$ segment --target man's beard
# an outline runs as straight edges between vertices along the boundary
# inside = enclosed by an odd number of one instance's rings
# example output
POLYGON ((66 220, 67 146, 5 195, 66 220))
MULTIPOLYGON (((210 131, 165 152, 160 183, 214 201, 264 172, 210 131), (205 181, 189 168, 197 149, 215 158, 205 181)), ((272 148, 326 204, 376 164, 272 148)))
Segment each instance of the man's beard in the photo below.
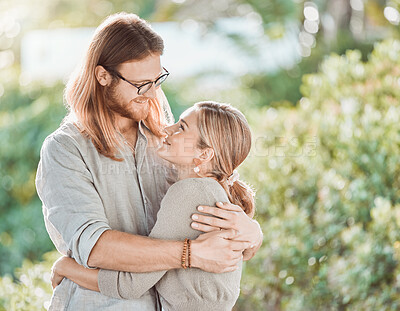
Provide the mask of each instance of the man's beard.
POLYGON ((105 92, 105 97, 107 106, 115 113, 125 118, 128 118, 138 122, 147 119, 149 111, 149 102, 141 104, 133 101, 128 103, 124 103, 121 99, 119 95, 115 93, 116 87, 113 82, 109 87, 106 87, 105 92))

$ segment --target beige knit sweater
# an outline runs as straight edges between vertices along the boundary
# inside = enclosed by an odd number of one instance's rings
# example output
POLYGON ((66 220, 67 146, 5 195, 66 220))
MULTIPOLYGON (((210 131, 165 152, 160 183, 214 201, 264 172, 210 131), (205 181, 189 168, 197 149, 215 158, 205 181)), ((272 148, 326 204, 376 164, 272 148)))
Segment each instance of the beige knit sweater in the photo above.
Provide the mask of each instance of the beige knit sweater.
MULTIPOLYGON (((116 298, 127 299, 137 299, 155 285, 156 289, 160 295, 163 309, 170 311, 188 310, 193 311, 214 311, 232 310, 240 291, 241 265, 239 269, 233 272, 218 274, 205 272, 195 268, 153 272, 149 273, 133 273, 104 270, 100 270, 98 284, 102 294, 116 298)), ((216 202, 228 202, 227 194, 216 180, 209 178, 190 178, 179 181, 170 187, 161 203, 156 223, 150 234, 154 238, 174 240, 195 239, 201 232, 195 230, 190 227, 191 215, 197 212, 197 206, 202 205, 214 206, 216 202)))

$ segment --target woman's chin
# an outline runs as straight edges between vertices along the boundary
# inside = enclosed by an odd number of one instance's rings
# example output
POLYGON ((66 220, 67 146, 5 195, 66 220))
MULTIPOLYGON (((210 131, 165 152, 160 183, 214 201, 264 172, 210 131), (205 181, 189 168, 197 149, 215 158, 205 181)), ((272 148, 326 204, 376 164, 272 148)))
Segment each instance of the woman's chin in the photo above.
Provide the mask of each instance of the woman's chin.
POLYGON ((166 145, 163 144, 157 151, 158 156, 163 159, 169 162, 174 163, 171 160, 171 156, 169 155, 167 150, 166 145))
POLYGON ((157 151, 158 156, 164 160, 165 160, 176 166, 181 166, 185 167, 187 166, 191 166, 193 163, 192 157, 188 158, 186 155, 186 157, 179 154, 174 150, 172 150, 170 145, 163 143, 157 151))

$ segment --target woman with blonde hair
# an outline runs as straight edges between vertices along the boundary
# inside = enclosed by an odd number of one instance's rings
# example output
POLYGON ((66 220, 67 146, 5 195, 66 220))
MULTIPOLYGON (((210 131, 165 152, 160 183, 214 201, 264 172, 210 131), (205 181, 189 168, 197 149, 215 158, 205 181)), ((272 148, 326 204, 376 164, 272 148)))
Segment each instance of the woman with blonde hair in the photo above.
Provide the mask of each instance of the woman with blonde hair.
MULTIPOLYGON (((165 129, 166 135, 162 145, 158 150, 158 155, 174 165, 180 179, 170 187, 162 201, 155 224, 149 237, 183 241, 182 269, 144 273, 135 273, 98 269, 88 269, 79 265, 72 258, 63 257, 54 264, 52 282, 54 287, 66 277, 83 287, 100 292, 110 297, 126 299, 137 299, 154 285, 161 298, 161 302, 164 310, 231 310, 240 294, 241 262, 227 273, 220 274, 207 272, 191 267, 195 266, 190 249, 191 241, 199 236, 199 232, 190 226, 191 216, 199 211, 208 212, 203 205, 214 206, 218 202, 230 202, 242 207, 235 212, 254 216, 254 193, 249 186, 239 180, 239 175, 236 170, 249 154, 251 146, 251 132, 245 117, 240 111, 227 104, 212 102, 199 102, 184 112, 179 121, 165 129)), ((214 207, 217 217, 213 225, 225 229, 222 220, 228 216, 228 211, 214 207)), ((240 248, 236 252, 243 252, 240 248)))

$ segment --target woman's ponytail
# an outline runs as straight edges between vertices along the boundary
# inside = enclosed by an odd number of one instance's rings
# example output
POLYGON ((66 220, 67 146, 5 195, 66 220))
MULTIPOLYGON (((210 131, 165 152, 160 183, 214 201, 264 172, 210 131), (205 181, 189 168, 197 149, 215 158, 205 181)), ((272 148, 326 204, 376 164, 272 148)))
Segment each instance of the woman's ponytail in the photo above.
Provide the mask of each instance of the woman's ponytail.
POLYGON ((215 178, 225 190, 231 203, 241 206, 245 213, 253 218, 255 212, 254 195, 254 191, 245 183, 239 180, 239 175, 236 170, 249 154, 251 146, 251 132, 247 121, 244 115, 240 111, 228 104, 212 102, 201 102, 194 105, 198 111, 198 124, 200 136, 198 147, 201 150, 211 147, 214 151, 214 156, 211 163, 211 170, 207 172, 206 176, 215 178))
POLYGON ((241 206, 244 211, 249 217, 253 218, 255 211, 255 204, 254 199, 255 193, 253 189, 243 181, 238 180, 233 183, 232 187, 228 185, 229 189, 228 195, 231 203, 241 206))

